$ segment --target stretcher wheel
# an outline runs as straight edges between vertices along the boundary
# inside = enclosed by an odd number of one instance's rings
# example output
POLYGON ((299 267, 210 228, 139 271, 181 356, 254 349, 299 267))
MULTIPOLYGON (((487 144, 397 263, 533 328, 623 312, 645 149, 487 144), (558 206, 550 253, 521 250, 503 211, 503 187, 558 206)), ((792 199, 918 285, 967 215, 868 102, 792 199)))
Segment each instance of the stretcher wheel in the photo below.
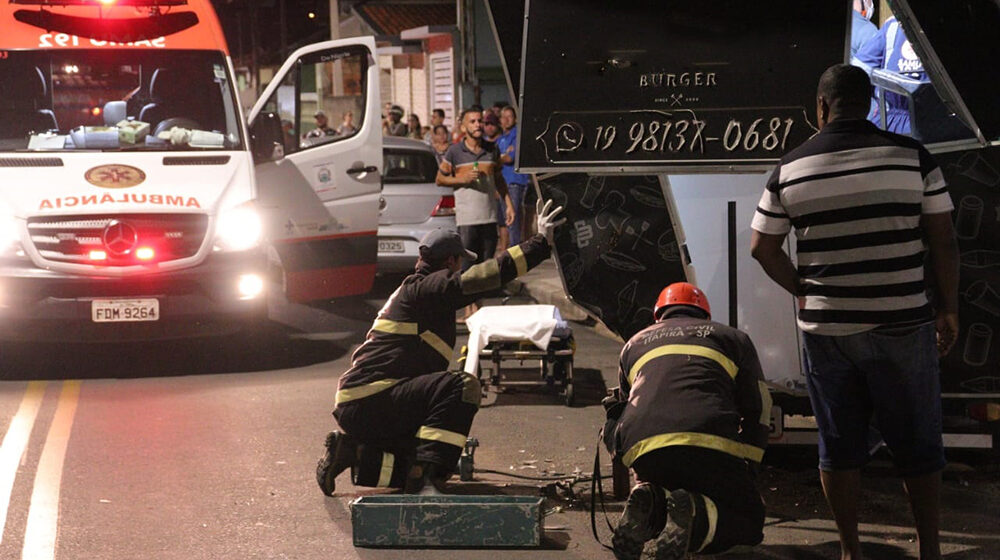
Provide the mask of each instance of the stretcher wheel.
POLYGON ((561 382, 565 387, 573 382, 573 364, 572 359, 561 362, 562 366, 562 375, 561 382))
POLYGON ((573 383, 568 383, 565 388, 565 405, 572 408, 575 404, 575 393, 573 383))
POLYGON ((566 377, 566 373, 565 364, 558 360, 552 363, 552 374, 551 378, 554 380, 563 381, 566 377))

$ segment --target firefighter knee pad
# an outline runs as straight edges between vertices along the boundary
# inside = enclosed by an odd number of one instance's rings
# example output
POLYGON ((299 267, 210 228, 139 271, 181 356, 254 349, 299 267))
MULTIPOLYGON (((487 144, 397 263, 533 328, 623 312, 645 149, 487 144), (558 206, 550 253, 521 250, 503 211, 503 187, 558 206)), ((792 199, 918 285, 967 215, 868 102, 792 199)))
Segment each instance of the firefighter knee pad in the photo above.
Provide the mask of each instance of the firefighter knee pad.
POLYGON ((453 374, 462 378, 462 402, 476 406, 478 409, 482 396, 482 388, 479 380, 476 376, 460 371, 453 374))
POLYGON ((410 464, 410 458, 399 452, 368 444, 360 444, 359 449, 359 459, 350 471, 353 485, 367 487, 377 487, 404 488, 410 464))

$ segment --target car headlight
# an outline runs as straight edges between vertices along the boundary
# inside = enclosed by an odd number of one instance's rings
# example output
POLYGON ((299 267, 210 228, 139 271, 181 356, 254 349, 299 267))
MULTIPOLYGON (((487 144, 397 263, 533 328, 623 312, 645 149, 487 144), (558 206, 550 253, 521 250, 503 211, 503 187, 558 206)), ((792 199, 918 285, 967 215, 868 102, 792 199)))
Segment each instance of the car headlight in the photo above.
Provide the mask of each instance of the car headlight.
POLYGON ((215 245, 218 250, 229 251, 238 251, 247 250, 259 245, 262 238, 263 228, 259 214, 252 206, 244 205, 222 212, 217 222, 215 245))

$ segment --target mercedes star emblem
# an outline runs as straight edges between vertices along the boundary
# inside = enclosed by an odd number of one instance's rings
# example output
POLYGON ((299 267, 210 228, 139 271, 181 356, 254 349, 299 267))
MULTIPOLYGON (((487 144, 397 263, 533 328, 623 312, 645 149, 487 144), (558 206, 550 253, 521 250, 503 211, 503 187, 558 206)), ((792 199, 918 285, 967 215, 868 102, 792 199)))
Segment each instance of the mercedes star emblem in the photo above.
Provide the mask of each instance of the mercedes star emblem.
POLYGON ((116 220, 112 220, 104 229, 102 236, 104 244, 111 253, 120 256, 129 254, 135 247, 138 242, 138 233, 134 227, 126 223, 116 220))

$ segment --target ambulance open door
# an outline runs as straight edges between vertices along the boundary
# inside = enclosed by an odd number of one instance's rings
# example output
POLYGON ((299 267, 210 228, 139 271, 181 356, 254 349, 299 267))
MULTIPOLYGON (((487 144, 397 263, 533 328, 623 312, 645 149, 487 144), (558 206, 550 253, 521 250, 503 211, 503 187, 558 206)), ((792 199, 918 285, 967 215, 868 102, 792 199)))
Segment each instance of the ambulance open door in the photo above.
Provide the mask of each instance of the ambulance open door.
POLYGON ((378 199, 380 195, 382 160, 378 78, 374 39, 366 37, 318 43, 299 49, 284 63, 250 112, 248 120, 254 138, 258 195, 269 244, 270 259, 281 268, 285 297, 291 302, 307 302, 367 293, 371 288, 376 268, 378 199))

